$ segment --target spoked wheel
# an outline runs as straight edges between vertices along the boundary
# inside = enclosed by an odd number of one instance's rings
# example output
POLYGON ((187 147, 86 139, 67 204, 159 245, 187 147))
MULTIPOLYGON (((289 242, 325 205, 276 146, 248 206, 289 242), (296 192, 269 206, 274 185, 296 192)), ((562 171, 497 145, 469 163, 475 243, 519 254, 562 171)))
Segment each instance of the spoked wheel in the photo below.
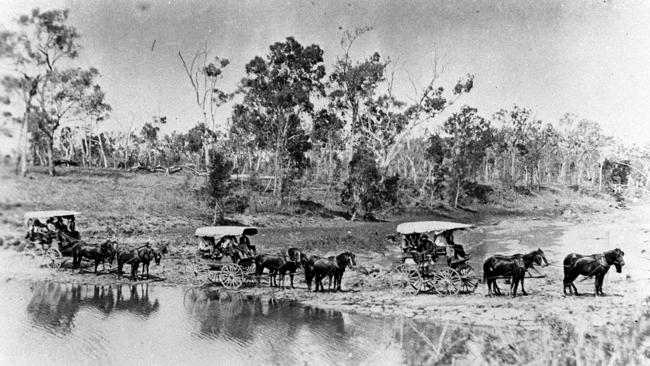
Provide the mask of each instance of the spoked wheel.
POLYGON ((475 272, 471 266, 467 264, 464 264, 456 269, 461 278, 460 293, 473 293, 477 287, 479 283, 479 279, 475 272))
POLYGON ((42 257, 42 265, 52 269, 58 270, 62 266, 63 257, 61 253, 57 248, 51 248, 46 251, 42 257))
POLYGON ((40 247, 35 247, 33 248, 25 248, 23 251, 23 255, 31 259, 41 258, 44 254, 44 250, 40 247))
POLYGON ((457 294, 461 287, 462 282, 461 277, 454 269, 450 268, 441 269, 441 270, 434 274, 434 280, 433 284, 436 292, 441 294, 450 295, 457 294))
POLYGON ((185 272, 186 278, 188 282, 195 286, 202 286, 208 282, 209 265, 200 260, 195 260, 188 263, 185 268, 185 272))
POLYGON ((219 281, 224 288, 231 289, 237 289, 241 287, 244 281, 244 274, 242 269, 239 265, 235 264, 225 264, 221 269, 219 273, 219 281))
POLYGON ((416 267, 406 264, 400 264, 391 271, 390 276, 390 285, 392 290, 399 292, 405 295, 415 295, 422 290, 423 285, 423 281, 416 267))

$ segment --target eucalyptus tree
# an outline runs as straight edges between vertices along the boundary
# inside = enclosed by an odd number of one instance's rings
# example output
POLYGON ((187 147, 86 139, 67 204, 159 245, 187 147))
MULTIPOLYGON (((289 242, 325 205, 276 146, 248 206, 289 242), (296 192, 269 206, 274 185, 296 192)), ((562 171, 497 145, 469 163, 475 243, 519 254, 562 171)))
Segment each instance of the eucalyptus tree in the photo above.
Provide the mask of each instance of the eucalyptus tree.
POLYGON ((467 106, 463 106, 460 111, 451 115, 444 123, 442 129, 447 136, 446 143, 446 147, 444 151, 445 158, 444 162, 449 179, 450 187, 454 193, 454 207, 458 207, 458 201, 460 197, 463 183, 472 180, 476 175, 477 170, 480 168, 487 149, 491 143, 492 130, 489 121, 477 114, 477 109, 467 106))
POLYGON ((179 50, 178 54, 184 69, 192 87, 194 99, 202 114, 202 124, 208 129, 203 129, 202 142, 206 169, 210 168, 210 154, 211 146, 215 143, 216 119, 216 110, 231 100, 234 94, 225 92, 218 87, 218 83, 223 77, 224 70, 230 63, 229 59, 216 56, 212 58, 206 42, 197 50, 189 63, 185 59, 179 50))
POLYGON ((305 152, 311 148, 308 135, 303 127, 303 120, 314 112, 313 99, 315 95, 323 95, 324 91, 323 79, 325 75, 325 68, 323 64, 323 50, 317 45, 304 46, 292 37, 288 37, 284 42, 277 42, 271 45, 268 54, 264 57, 257 56, 245 65, 246 75, 242 80, 240 88, 243 95, 243 101, 235 105, 232 119, 233 127, 247 132, 253 135, 257 147, 272 153, 273 163, 274 186, 273 193, 277 200, 277 205, 281 204, 294 179, 301 175, 308 164, 305 152))
POLYGON ((73 60, 78 56, 80 36, 75 28, 67 24, 68 18, 68 10, 51 10, 42 12, 35 8, 30 14, 20 16, 17 21, 18 30, 3 31, 0 35, 0 55, 10 61, 14 67, 14 72, 4 76, 2 84, 10 95, 20 104, 24 111, 22 134, 21 174, 25 175, 28 146, 28 132, 32 123, 46 136, 48 148, 49 172, 54 176, 54 164, 53 153, 54 135, 61 124, 69 120, 82 118, 92 115, 96 118, 102 118, 110 111, 110 107, 104 100, 104 94, 95 80, 100 74, 95 68, 83 69, 76 67, 61 67, 64 62, 73 60))

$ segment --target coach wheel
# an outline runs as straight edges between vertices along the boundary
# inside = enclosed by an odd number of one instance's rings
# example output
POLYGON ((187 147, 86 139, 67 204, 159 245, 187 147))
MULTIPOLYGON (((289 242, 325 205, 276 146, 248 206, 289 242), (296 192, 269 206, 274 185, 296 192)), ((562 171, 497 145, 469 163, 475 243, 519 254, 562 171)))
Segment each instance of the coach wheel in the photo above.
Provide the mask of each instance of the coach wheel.
POLYGON ((58 270, 62 266, 63 257, 61 253, 57 248, 51 248, 46 251, 42 257, 43 259, 42 265, 52 269, 58 270))
POLYGON ((434 274, 434 287, 436 292, 441 294, 450 295, 457 294, 461 288, 462 282, 460 275, 454 269, 450 268, 445 268, 434 274))
POLYGON ((390 285, 392 290, 407 295, 415 295, 422 290, 423 285, 423 281, 418 271, 414 266, 406 264, 401 264, 391 271, 390 276, 390 285))
POLYGON ((219 281, 224 288, 231 289, 237 289, 241 287, 243 283, 244 279, 244 274, 242 269, 239 265, 233 264, 225 264, 221 269, 219 273, 219 281))
POLYGON ((186 265, 185 272, 186 277, 188 282, 195 286, 201 286, 205 285, 208 281, 208 276, 209 268, 207 264, 199 260, 195 260, 190 262, 186 265))
POLYGON ((466 264, 465 264, 456 269, 461 278, 460 292, 465 293, 473 293, 477 287, 479 283, 479 279, 472 267, 466 264))

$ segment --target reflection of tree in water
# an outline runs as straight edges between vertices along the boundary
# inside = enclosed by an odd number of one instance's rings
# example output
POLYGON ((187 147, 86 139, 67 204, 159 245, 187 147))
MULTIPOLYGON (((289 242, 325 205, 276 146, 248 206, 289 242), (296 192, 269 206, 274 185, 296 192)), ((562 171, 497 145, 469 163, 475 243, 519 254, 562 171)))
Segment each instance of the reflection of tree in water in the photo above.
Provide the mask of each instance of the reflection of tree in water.
MULTIPOLYGON (((343 316, 341 312, 301 306, 295 302, 272 299, 264 300, 260 297, 231 293, 224 290, 209 290, 189 289, 185 296, 185 306, 187 310, 199 323, 199 333, 204 336, 211 337, 217 337, 235 341, 240 344, 251 344, 258 337, 266 337, 272 348, 274 342, 281 342, 286 346, 277 348, 278 353, 283 352, 295 342, 301 328, 308 329, 310 334, 321 339, 319 346, 323 348, 330 354, 348 353, 340 348, 351 335, 346 330, 343 316)), ((291 363, 289 351, 281 357, 283 363, 291 363)))
POLYGON ((117 296, 115 295, 114 286, 110 286, 59 284, 52 282, 38 282, 33 284, 33 296, 27 307, 27 312, 34 323, 44 328, 61 333, 69 333, 74 326, 73 319, 81 308, 94 308, 107 316, 114 311, 125 310, 141 316, 147 317, 159 308, 158 298, 152 303, 149 298, 148 291, 148 285, 130 287, 130 297, 126 300, 122 295, 122 286, 117 287, 117 296))

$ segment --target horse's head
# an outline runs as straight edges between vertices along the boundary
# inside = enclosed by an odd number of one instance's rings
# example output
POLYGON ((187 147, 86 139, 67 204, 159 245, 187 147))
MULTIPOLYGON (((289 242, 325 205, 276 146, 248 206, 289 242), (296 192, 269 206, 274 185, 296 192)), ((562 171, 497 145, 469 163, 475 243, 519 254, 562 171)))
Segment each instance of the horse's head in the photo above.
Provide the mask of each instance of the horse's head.
POLYGON ((624 258, 624 253, 621 249, 617 248, 616 249, 605 252, 604 255, 608 263, 615 266, 617 273, 621 273, 622 269, 623 268, 621 267, 625 265, 624 258))
POLYGON ((340 254, 336 257, 336 261, 340 268, 352 267, 356 266, 355 256, 353 253, 349 252, 345 252, 340 254))
POLYGON ((543 251, 539 248, 538 249, 535 254, 534 260, 537 265, 540 266, 548 266, 549 264, 547 260, 543 251))
POLYGON ((100 249, 104 255, 108 260, 110 265, 112 265, 112 264, 115 259, 117 253, 117 249, 118 245, 117 241, 111 240, 107 240, 107 241, 102 244, 101 243, 100 249))
POLYGON ((299 262, 301 267, 305 268, 309 263, 309 256, 303 252, 300 253, 300 258, 299 262))

